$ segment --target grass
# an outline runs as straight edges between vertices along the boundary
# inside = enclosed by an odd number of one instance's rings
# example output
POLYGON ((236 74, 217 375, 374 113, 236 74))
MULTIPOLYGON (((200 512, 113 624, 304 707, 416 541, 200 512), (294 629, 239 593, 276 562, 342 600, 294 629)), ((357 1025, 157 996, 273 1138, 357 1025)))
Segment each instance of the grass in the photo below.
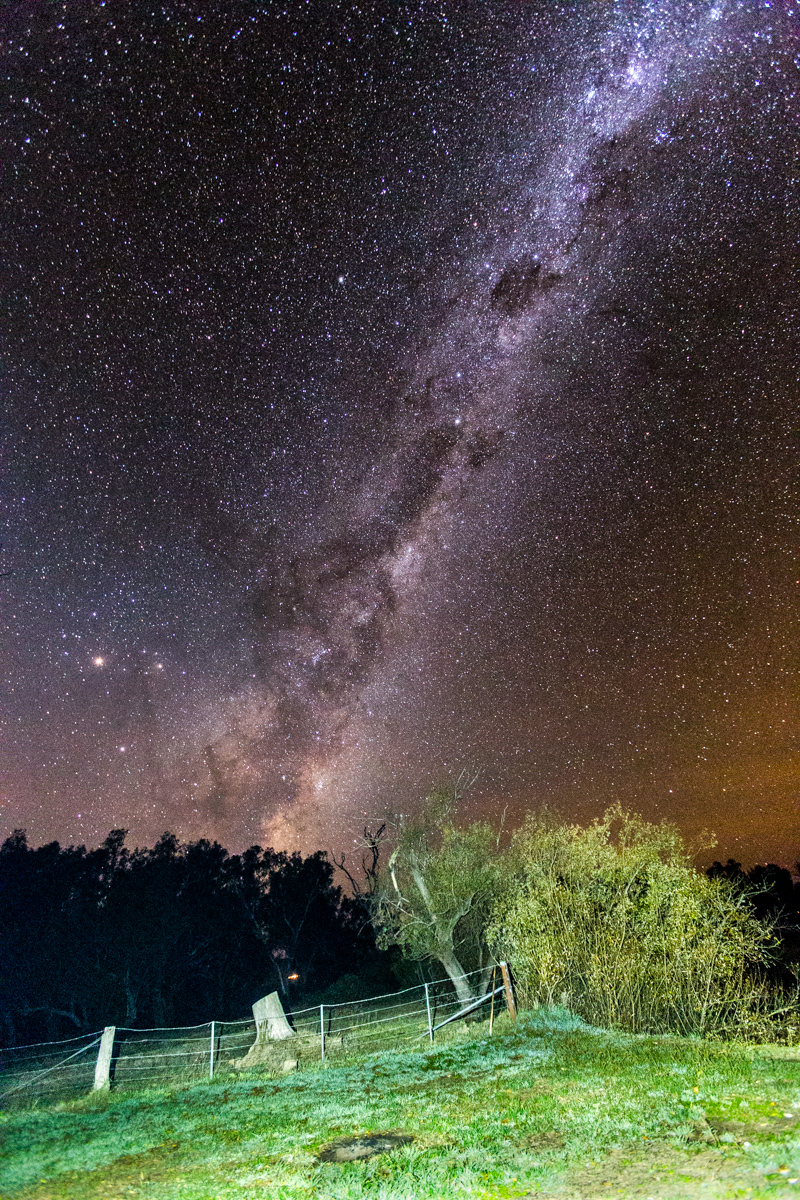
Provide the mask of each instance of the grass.
POLYGON ((783 1197, 799 1193, 800 1155, 800 1062, 772 1060, 752 1048, 667 1038, 632 1037, 590 1029, 562 1009, 524 1013, 516 1024, 501 1016, 491 1040, 485 1023, 455 1030, 434 1047, 313 1066, 285 1078, 251 1074, 133 1093, 99 1094, 56 1106, 0 1115, 0 1197, 12 1200, 212 1200, 228 1199, 417 1200, 550 1196, 584 1200, 607 1195, 673 1200, 685 1197, 783 1197), (413 1133, 415 1141, 387 1155, 355 1163, 319 1163, 316 1152, 331 1138, 380 1131, 413 1133))

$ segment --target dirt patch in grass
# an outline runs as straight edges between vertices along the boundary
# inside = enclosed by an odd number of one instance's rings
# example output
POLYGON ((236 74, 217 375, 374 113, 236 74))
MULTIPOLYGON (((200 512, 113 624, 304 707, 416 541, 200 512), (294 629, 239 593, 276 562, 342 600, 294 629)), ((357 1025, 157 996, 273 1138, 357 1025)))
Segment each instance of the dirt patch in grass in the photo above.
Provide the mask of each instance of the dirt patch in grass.
POLYGON ((388 1153, 400 1146, 407 1145, 414 1141, 414 1136, 406 1133, 384 1132, 386 1133, 375 1133, 353 1137, 343 1137, 336 1139, 320 1149, 318 1156, 319 1162, 351 1162, 369 1158, 388 1153))
POLYGON ((563 1133, 558 1130, 547 1130, 537 1134, 531 1135, 523 1139, 521 1143, 524 1149, 532 1150, 555 1149, 563 1149, 567 1143, 563 1133))
POLYGON ((14 1192, 15 1200, 102 1200, 115 1200, 119 1197, 130 1197, 138 1194, 141 1187, 170 1177, 180 1170, 183 1154, 179 1143, 169 1142, 135 1155, 124 1155, 104 1166, 88 1172, 66 1172, 53 1179, 14 1192))
POLYGON ((709 1118, 707 1124, 714 1135, 722 1140, 731 1140, 724 1135, 728 1134, 737 1142, 761 1140, 782 1135, 796 1130, 800 1121, 796 1115, 769 1120, 762 1120, 755 1122, 745 1122, 734 1120, 724 1120, 709 1118))
POLYGON ((469 1077, 459 1074, 445 1074, 429 1080, 416 1081, 391 1087, 386 1090, 394 1094, 406 1094, 432 1092, 439 1092, 445 1089, 452 1091, 457 1090, 469 1077))
POLYGON ((519 1087, 515 1089, 505 1088, 502 1089, 502 1094, 513 1101, 521 1102, 534 1101, 554 1095, 555 1087, 547 1082, 543 1081, 530 1087, 519 1087))
POLYGON ((771 1200, 780 1200, 800 1194, 800 1183, 791 1184, 789 1169, 784 1168, 768 1181, 740 1156, 734 1157, 716 1149, 705 1148, 690 1152, 658 1142, 615 1149, 596 1162, 585 1166, 567 1179, 558 1190, 536 1194, 536 1200, 601 1200, 607 1196, 628 1200, 754 1200, 768 1195, 771 1200))

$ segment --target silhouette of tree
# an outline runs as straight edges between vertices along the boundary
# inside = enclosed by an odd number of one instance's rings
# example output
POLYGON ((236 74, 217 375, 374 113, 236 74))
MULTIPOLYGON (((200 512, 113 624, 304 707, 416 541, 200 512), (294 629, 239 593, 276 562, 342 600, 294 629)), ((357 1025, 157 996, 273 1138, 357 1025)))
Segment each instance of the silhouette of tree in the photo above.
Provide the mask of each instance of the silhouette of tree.
POLYGON ((8 1044, 59 1037, 108 1024, 127 1026, 179 1024, 242 1017, 257 997, 277 987, 285 999, 299 1000, 311 990, 328 988, 341 974, 357 972, 377 956, 373 937, 356 898, 345 897, 333 881, 333 866, 322 851, 305 857, 256 847, 232 856, 220 844, 203 839, 185 845, 166 832, 151 849, 127 850, 124 830, 113 830, 100 848, 31 846, 19 829, 0 847, 0 1016, 2 1036, 8 1044))

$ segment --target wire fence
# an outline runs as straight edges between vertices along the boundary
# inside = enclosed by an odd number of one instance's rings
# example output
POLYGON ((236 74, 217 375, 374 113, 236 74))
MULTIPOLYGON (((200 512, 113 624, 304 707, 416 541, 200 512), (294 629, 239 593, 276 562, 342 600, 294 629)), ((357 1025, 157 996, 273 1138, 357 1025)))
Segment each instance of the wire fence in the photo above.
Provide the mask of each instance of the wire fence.
MULTIPOLYGON (((318 1056, 324 1059, 355 1052, 362 1053, 410 1043, 419 1043, 426 1038, 432 1041, 437 1030, 468 1007, 458 997, 450 980, 440 980, 363 1001, 318 1006, 294 1013, 293 1025, 300 1042, 318 1048, 318 1056)), ((484 972, 477 971, 463 977, 466 981, 479 982, 484 972)), ((482 992, 479 1004, 489 1001, 489 992, 482 992)), ((504 991, 501 986, 495 989, 498 994, 504 991)))
POLYGON ((93 1083, 98 1046, 103 1031, 92 1033, 58 1042, 40 1043, 31 1046, 9 1047, 0 1050, 0 1100, 5 1106, 20 1102, 28 1104, 36 1100, 49 1100, 65 1098, 89 1091, 93 1083))
POLYGON ((508 993, 497 974, 487 984, 486 971, 475 971, 461 978, 475 998, 465 1004, 447 978, 359 1001, 319 1005, 287 1013, 292 1035, 276 1040, 253 1018, 237 1021, 212 1021, 196 1026, 143 1029, 112 1027, 68 1040, 0 1049, 0 1104, 4 1107, 71 1099, 107 1084, 116 1091, 182 1083, 255 1069, 274 1074, 325 1061, 433 1042, 438 1031, 459 1019, 492 1017, 505 1006, 508 993))

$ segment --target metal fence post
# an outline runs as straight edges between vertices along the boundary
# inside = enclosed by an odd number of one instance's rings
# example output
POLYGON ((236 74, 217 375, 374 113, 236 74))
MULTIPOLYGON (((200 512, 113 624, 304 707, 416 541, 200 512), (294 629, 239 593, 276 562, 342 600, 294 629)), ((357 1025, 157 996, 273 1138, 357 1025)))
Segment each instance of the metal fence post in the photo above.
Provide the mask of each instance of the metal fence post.
POLYGON ((431 1043, 434 1041, 434 1035, 433 1031, 431 1010, 429 992, 429 985, 426 981, 424 985, 427 1015, 429 1039, 431 1043))
POLYGON ((113 1025, 104 1028, 100 1042, 96 1064, 93 1090, 99 1090, 103 1088, 110 1088, 110 1075, 116 1029, 113 1025))
POLYGON ((215 1062, 215 1029, 216 1023, 213 1019, 210 1024, 210 1053, 209 1078, 213 1081, 215 1062))
POLYGON ((320 1004, 320 1025, 321 1047, 321 1060, 324 1060, 325 1056, 325 1038, 324 1015, 324 1004, 320 1004))

